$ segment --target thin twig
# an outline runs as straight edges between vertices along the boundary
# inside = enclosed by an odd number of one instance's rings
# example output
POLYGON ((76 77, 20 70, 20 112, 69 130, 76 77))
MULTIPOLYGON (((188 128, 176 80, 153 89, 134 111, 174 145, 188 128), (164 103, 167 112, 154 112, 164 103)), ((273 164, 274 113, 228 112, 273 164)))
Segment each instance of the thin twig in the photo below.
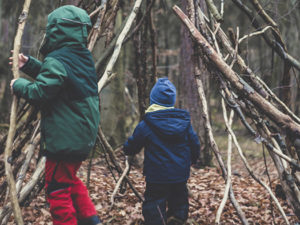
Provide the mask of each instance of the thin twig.
POLYGON ((105 7, 104 6, 102 3, 98 8, 91 13, 89 15, 90 19, 91 18, 95 15, 101 10, 105 7))
POLYGON ((221 8, 220 6, 221 10, 220 8, 220 14, 223 19, 224 13, 224 0, 221 0, 221 8))
MULTIPOLYGON (((116 157, 112 148, 108 142, 100 126, 98 128, 98 132, 100 140, 101 141, 103 145, 106 149, 109 155, 111 160, 115 166, 119 174, 123 173, 122 172, 122 169, 118 162, 117 161, 116 157)), ((137 197, 140 201, 144 201, 143 197, 140 194, 135 188, 127 176, 125 176, 125 178, 129 185, 132 190, 137 197)))
POLYGON ((120 187, 121 184, 123 180, 127 174, 127 173, 129 170, 129 165, 128 158, 126 155, 125 164, 126 165, 124 170, 123 171, 123 172, 118 181, 114 189, 110 199, 111 203, 111 206, 110 207, 112 208, 114 204, 114 199, 117 192, 120 187))
POLYGON ((237 40, 239 39, 239 27, 237 27, 236 41, 235 39, 236 43, 235 44, 235 49, 234 53, 233 60, 231 63, 230 68, 233 68, 234 65, 237 60, 238 51, 238 47, 239 43, 237 40))
POLYGON ((293 120, 299 124, 300 124, 300 118, 292 112, 289 108, 290 107, 287 107, 285 103, 282 102, 266 84, 260 77, 256 76, 255 79, 257 79, 257 80, 265 89, 268 93, 276 102, 277 103, 282 107, 287 114, 293 118, 293 120))
POLYGON ((247 38, 262 34, 263 33, 267 31, 268 29, 272 29, 272 26, 268 26, 263 29, 259 31, 255 32, 252 33, 244 36, 240 39, 239 38, 238 43, 240 43, 247 38))
POLYGON ((159 213, 161 220, 163 223, 163 225, 166 225, 166 223, 160 208, 159 205, 156 205, 156 207, 159 213))
MULTIPOLYGON (((263 144, 263 154, 264 162, 266 170, 265 170, 269 183, 270 188, 272 188, 272 183, 269 172, 267 162, 265 151, 265 148, 263 144)), ((270 211, 272 217, 273 223, 276 225, 275 219, 274 216, 273 201, 271 195, 270 198, 270 209, 271 213, 270 211)))
POLYGON ((250 0, 250 1, 258 13, 264 20, 267 24, 271 24, 273 27, 277 28, 278 26, 276 22, 269 16, 261 5, 258 0, 250 0))
POLYGON ((92 150, 92 154, 89 160, 88 166, 87 177, 86 186, 88 190, 89 188, 90 182, 90 178, 92 167, 92 162, 95 155, 96 150, 96 146, 94 146, 92 150))
MULTIPOLYGON (((219 207, 216 215, 215 224, 220 224, 220 220, 222 212, 225 206, 228 196, 231 184, 231 163, 232 145, 232 137, 229 133, 228 135, 228 139, 227 158, 227 175, 226 184, 224 192, 224 195, 219 207)), ((227 121, 229 126, 231 127, 232 125, 233 120, 234 112, 232 109, 230 112, 229 122, 228 119, 225 103, 223 97, 222 99, 222 105, 224 121, 225 120, 227 121)))

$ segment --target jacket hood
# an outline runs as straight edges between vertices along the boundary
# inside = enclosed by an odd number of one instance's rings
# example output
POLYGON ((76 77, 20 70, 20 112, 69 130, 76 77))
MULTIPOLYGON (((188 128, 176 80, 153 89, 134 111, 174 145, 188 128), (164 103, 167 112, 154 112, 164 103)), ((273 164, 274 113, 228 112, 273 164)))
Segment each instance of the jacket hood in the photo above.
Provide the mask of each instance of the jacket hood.
POLYGON ((58 8, 48 15, 48 20, 46 30, 46 34, 44 43, 41 48, 41 52, 44 56, 52 51, 63 47, 70 46, 77 46, 86 47, 87 44, 88 28, 91 27, 91 22, 89 16, 86 11, 80 8, 76 7, 72 5, 68 5, 58 8))
POLYGON ((156 133, 166 139, 176 138, 176 140, 184 138, 184 134, 187 128, 189 128, 190 124, 190 116, 188 112, 184 110, 174 108, 176 109, 169 109, 152 112, 146 113, 144 119, 144 120, 151 129, 156 133))

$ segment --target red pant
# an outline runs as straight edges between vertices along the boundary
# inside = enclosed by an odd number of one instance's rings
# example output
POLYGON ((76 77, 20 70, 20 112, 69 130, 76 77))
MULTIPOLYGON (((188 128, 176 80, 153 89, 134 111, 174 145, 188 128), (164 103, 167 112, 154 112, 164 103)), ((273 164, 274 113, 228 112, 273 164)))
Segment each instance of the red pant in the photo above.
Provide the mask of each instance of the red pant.
POLYGON ((47 193, 47 199, 50 205, 50 210, 53 220, 53 225, 76 225, 82 221, 91 217, 95 216, 97 213, 93 204, 89 197, 87 189, 83 183, 76 175, 78 170, 81 165, 81 162, 74 162, 58 161, 50 159, 47 159, 46 163, 45 186, 47 193))

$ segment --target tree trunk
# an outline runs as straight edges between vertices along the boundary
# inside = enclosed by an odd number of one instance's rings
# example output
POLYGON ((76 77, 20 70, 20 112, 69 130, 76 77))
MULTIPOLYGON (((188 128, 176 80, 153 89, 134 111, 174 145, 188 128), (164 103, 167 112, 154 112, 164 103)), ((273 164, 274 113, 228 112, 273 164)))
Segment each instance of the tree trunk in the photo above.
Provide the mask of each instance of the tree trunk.
MULTIPOLYGON (((201 166, 211 165, 212 156, 207 142, 208 138, 203 125, 203 119, 201 115, 200 99, 199 96, 196 83, 195 75, 200 75, 204 88, 207 97, 209 97, 208 94, 209 84, 208 73, 203 62, 203 58, 198 56, 199 53, 190 38, 188 32, 185 27, 182 27, 181 32, 181 40, 180 61, 180 76, 183 82, 179 82, 179 107, 186 109, 190 112, 191 117, 191 121, 194 129, 198 135, 201 145, 201 152, 199 161, 201 166)), ((195 14, 195 10, 189 8, 187 1, 182 1, 182 8, 189 12, 189 17, 194 16, 195 14)), ((201 5, 206 5, 205 0, 201 0, 201 5)))

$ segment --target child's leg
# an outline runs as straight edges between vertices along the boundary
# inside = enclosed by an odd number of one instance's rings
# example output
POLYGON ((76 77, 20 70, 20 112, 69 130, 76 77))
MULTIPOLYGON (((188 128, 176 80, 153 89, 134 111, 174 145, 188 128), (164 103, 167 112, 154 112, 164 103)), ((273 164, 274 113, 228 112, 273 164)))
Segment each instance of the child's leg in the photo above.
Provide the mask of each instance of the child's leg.
POLYGON ((71 189, 71 194, 73 201, 74 206, 77 212, 78 221, 78 225, 94 225, 100 223, 100 221, 97 215, 94 205, 91 200, 89 196, 88 191, 86 187, 81 180, 77 178, 76 182, 74 184, 71 189))
POLYGON ((146 190, 144 195, 145 199, 145 200, 142 207, 142 211, 144 218, 145 221, 145 225, 162 225, 166 224, 166 203, 168 192, 168 185, 166 184, 161 184, 147 183, 146 186, 146 190))
POLYGON ((55 160, 47 159, 46 163, 45 174, 45 186, 47 194, 47 199, 50 205, 50 212, 52 216, 53 222, 54 225, 72 225, 77 224, 77 217, 75 208, 73 207, 73 203, 71 198, 70 189, 71 182, 67 178, 67 174, 65 174, 63 169, 64 167, 63 163, 55 160))
POLYGON ((186 182, 182 183, 171 184, 170 188, 170 194, 167 199, 168 203, 168 209, 167 216, 168 218, 173 217, 182 221, 186 221, 188 217, 189 204, 188 201, 188 192, 186 182))
POLYGON ((92 225, 100 223, 100 221, 96 215, 97 214, 93 204, 89 197, 86 189, 82 182, 77 178, 76 174, 82 162, 74 162, 58 161, 47 159, 46 164, 46 187, 48 196, 48 200, 50 204, 50 210, 53 220, 53 224, 58 225, 63 224, 68 225, 80 223, 82 219, 85 225, 92 225), (78 222, 77 219, 81 219, 78 222))

